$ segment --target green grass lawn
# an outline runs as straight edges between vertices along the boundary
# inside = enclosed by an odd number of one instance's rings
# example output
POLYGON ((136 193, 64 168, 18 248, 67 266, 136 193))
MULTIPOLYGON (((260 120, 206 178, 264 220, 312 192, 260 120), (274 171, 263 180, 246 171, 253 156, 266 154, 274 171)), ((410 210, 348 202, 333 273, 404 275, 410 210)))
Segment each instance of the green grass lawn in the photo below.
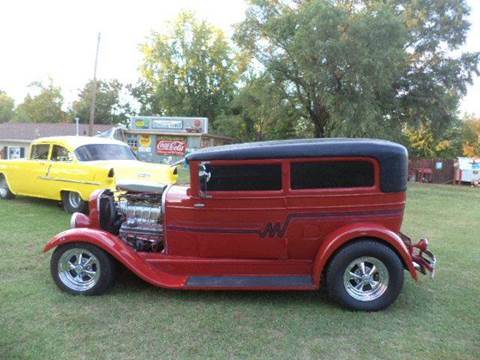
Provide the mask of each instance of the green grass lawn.
POLYGON ((409 189, 407 213, 403 231, 417 238, 427 234, 431 240, 431 246, 440 261, 437 276, 433 282, 424 277, 418 285, 407 275, 403 291, 396 303, 385 311, 374 313, 347 312, 328 300, 324 292, 187 292, 166 290, 150 286, 126 271, 121 275, 115 287, 105 295, 97 297, 75 297, 62 292, 54 285, 49 272, 50 254, 42 254, 42 248, 50 237, 68 227, 69 216, 52 202, 22 198, 0 202, 0 359, 98 359, 239 358, 312 359, 325 358, 344 359, 478 359, 480 354, 480 239, 478 230, 480 215, 480 190, 465 187, 414 185, 409 189))

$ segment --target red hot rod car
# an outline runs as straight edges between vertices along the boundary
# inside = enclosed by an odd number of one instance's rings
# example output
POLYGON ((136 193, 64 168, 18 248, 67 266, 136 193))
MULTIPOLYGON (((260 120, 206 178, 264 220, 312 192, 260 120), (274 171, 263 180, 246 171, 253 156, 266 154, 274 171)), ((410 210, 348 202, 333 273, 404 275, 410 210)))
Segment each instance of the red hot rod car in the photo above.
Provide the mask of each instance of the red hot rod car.
POLYGON ((244 290, 317 290, 324 281, 329 295, 345 307, 361 310, 380 310, 394 302, 402 288, 405 269, 416 280, 419 273, 434 272, 435 259, 424 239, 415 244, 400 232, 405 207, 407 179, 407 151, 402 145, 386 141, 362 139, 311 139, 230 145, 202 150, 188 155, 192 183, 188 186, 148 186, 140 184, 119 184, 119 195, 106 190, 93 193, 90 202, 90 215, 74 214, 71 222, 72 228, 55 236, 45 247, 45 251, 56 248, 51 259, 51 273, 57 285, 68 293, 90 295, 102 293, 113 284, 117 261, 144 280, 156 286, 173 289, 244 290))

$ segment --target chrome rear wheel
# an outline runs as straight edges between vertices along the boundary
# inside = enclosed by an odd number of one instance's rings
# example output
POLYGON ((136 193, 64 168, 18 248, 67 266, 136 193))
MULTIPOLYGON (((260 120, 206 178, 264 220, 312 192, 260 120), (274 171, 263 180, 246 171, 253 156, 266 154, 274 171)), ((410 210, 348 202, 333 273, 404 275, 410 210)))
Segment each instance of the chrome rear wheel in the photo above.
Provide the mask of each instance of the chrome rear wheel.
POLYGON ((395 251, 386 244, 376 240, 364 238, 356 240, 340 249, 332 258, 327 268, 326 277, 327 289, 330 296, 342 305, 352 310, 377 311, 386 308, 394 302, 398 296, 403 285, 404 273, 403 263, 395 251))
POLYGON ((11 192, 5 177, 4 176, 0 174, 0 199, 10 199, 14 197, 13 193, 11 192))
POLYGON ((383 295, 388 288, 389 280, 389 273, 384 263, 375 257, 361 257, 354 260, 346 267, 343 278, 345 288, 348 294, 359 301, 371 301, 377 299, 383 295))

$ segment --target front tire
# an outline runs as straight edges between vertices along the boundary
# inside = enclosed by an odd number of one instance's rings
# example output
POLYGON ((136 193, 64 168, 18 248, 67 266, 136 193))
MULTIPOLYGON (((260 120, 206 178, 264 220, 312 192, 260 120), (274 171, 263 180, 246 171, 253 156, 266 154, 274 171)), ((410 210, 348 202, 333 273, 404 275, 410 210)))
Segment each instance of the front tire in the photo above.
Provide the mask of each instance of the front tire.
POLYGON ((330 297, 345 307, 353 310, 374 311, 385 309, 396 300, 402 288, 404 279, 403 265, 397 254, 389 247, 379 242, 372 240, 360 240, 344 247, 334 256, 329 265, 326 276, 327 288, 330 297))
POLYGON ((62 202, 64 210, 69 213, 73 213, 77 212, 86 213, 88 209, 88 203, 82 200, 79 194, 75 192, 62 192, 62 202))
POLYGON ((57 286, 64 291, 74 295, 99 295, 105 292, 114 284, 116 275, 116 264, 113 258, 104 251, 94 245, 83 243, 72 243, 58 247, 54 252, 51 259, 50 266, 51 274, 57 286))
POLYGON ((4 175, 0 174, 0 199, 5 200, 11 199, 15 197, 15 196, 11 191, 5 178, 4 175))

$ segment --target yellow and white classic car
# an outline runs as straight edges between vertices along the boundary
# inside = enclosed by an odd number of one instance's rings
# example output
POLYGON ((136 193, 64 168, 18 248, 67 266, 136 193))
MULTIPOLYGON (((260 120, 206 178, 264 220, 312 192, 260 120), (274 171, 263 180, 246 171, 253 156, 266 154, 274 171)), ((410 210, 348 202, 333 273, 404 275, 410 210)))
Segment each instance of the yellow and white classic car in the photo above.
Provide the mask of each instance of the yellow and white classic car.
POLYGON ((21 195, 62 201, 64 209, 68 212, 85 212, 88 206, 87 202, 92 192, 98 189, 115 189, 117 181, 147 184, 167 184, 176 183, 177 173, 176 167, 168 165, 147 163, 138 161, 128 145, 120 141, 97 137, 71 136, 42 138, 36 140, 30 145, 29 159, 11 160, 0 160, 0 199, 7 199, 12 198, 16 195, 21 195))

